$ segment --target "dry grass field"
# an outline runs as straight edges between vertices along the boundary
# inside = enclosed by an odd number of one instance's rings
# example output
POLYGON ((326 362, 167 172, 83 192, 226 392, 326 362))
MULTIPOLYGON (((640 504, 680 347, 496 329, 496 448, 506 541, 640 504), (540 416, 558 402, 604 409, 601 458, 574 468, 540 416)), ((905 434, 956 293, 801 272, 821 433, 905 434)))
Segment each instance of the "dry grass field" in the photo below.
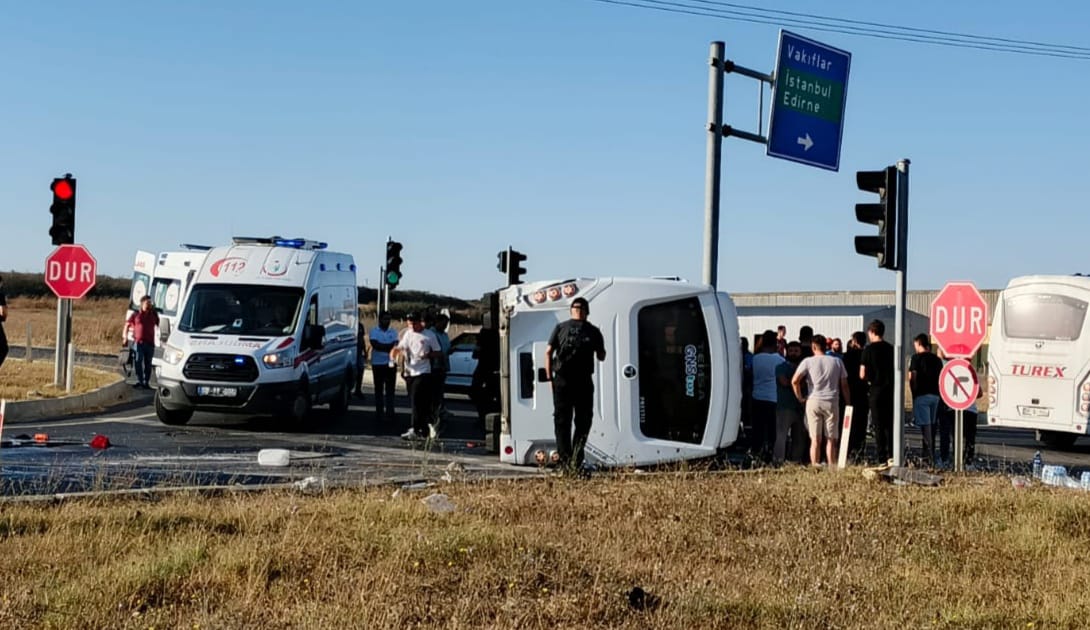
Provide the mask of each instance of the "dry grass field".
POLYGON ((957 477, 940 489, 884 485, 858 476, 795 468, 778 471, 602 475, 589 481, 550 479, 444 485, 457 510, 449 514, 431 513, 413 491, 391 497, 391 487, 336 491, 315 497, 296 494, 185 495, 155 501, 106 498, 49 505, 7 504, 0 515, 0 576, 7 585, 0 599, 0 625, 8 627, 97 628, 795 628, 1082 628, 1090 617, 1090 575, 1084 560, 1090 540, 1090 494, 1044 488, 1014 489, 1004 477, 957 477))
MULTIPOLYGON (((54 387, 54 365, 52 361, 38 361, 27 363, 20 359, 8 358, 0 369, 0 398, 10 401, 43 398, 54 398, 69 395, 63 387, 54 387)), ((120 380, 122 375, 87 368, 77 365, 74 373, 73 394, 84 393, 120 380)))
MULTIPOLYGON (((121 345, 123 326, 128 303, 126 299, 109 298, 105 299, 86 299, 73 301, 73 313, 72 336, 74 345, 81 351, 108 353, 117 352, 121 345)), ((54 347, 56 338, 57 306, 55 298, 21 298, 9 299, 9 315, 4 327, 11 345, 25 346, 28 326, 30 327, 32 345, 39 347, 54 347)))

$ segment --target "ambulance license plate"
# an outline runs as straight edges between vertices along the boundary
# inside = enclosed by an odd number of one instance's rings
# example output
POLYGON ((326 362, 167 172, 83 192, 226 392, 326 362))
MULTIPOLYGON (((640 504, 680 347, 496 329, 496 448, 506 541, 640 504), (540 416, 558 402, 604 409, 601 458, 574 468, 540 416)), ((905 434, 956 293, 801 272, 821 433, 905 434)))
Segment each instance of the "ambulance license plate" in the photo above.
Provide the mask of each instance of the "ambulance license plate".
POLYGON ((197 386, 197 393, 199 396, 220 397, 235 397, 238 393, 238 389, 235 387, 211 386, 197 386))

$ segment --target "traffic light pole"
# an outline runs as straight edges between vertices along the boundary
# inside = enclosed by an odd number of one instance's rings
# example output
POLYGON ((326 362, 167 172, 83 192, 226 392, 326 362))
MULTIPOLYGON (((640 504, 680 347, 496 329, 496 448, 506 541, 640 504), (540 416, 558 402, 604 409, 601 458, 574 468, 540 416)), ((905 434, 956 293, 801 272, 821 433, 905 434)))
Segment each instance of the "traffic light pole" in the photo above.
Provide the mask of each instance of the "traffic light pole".
POLYGON ((385 267, 380 267, 380 284, 377 297, 379 314, 389 311, 389 290, 385 275, 385 267))
POLYGON ((894 465, 900 466, 904 463, 903 432, 905 409, 904 395, 905 391, 905 352, 906 287, 908 216, 908 180, 910 159, 898 160, 897 167, 897 200, 896 289, 895 337, 894 394, 894 403, 893 451, 894 465))

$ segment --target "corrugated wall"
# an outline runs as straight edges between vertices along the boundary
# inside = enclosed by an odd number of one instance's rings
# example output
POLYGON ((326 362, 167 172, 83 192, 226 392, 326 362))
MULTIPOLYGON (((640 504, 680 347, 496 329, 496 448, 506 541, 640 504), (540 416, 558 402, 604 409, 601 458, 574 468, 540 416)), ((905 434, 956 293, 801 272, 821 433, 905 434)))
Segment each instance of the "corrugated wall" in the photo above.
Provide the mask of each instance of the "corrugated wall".
MULTIPOLYGON (((731 293, 736 306, 840 306, 863 305, 895 305, 895 291, 836 291, 829 292, 731 293)), ((929 317, 931 303, 940 290, 907 291, 907 309, 929 317)), ((996 289, 979 290, 989 306, 989 319, 994 310, 1000 290, 996 289)))

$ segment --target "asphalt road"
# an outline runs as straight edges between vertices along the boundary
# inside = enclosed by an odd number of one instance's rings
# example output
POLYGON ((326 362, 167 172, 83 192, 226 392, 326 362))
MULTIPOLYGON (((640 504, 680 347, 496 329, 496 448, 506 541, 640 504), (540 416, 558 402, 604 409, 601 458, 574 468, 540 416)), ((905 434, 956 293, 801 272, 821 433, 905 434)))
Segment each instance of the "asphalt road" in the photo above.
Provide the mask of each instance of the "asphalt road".
POLYGON ((476 414, 465 396, 449 395, 448 414, 438 439, 425 443, 403 441, 399 436, 409 425, 408 400, 399 395, 397 423, 378 423, 370 394, 363 400, 354 399, 348 413, 336 418, 325 408, 315 409, 307 426, 285 428, 266 418, 197 413, 186 426, 176 427, 159 423, 152 406, 152 394, 148 391, 139 401, 108 413, 5 426, 0 457, 0 495, 33 495, 175 486, 251 485, 291 483, 337 485, 366 483, 435 481, 446 475, 453 479, 505 476, 540 475, 540 471, 500 464, 497 456, 484 452, 482 431, 476 427, 476 414), (262 466, 257 462, 260 449, 289 449, 291 463, 285 467, 262 466), (99 451, 88 445, 95 435, 106 435, 112 446, 99 451), (49 439, 36 442, 35 434, 45 434, 49 439))
MULTIPOLYGON (((185 427, 163 426, 155 416, 150 391, 132 404, 107 413, 5 426, 0 451, 0 496, 46 495, 103 490, 145 489, 153 487, 226 486, 294 483, 336 485, 388 482, 408 484, 441 479, 445 474, 454 479, 508 476, 539 476, 539 469, 502 465, 495 454, 486 453, 474 410, 466 397, 448 394, 448 416, 438 439, 426 444, 405 442, 398 437, 409 425, 409 404, 402 391, 397 401, 398 422, 384 424, 376 420, 369 391, 364 400, 354 399, 348 413, 338 418, 323 408, 315 409, 307 426, 288 428, 263 418, 197 413, 185 427), (292 463, 285 468, 258 465, 258 451, 272 448, 289 449, 292 463), (108 437, 112 446, 101 451, 88 446, 96 434, 108 437), (49 436, 45 442, 35 442, 36 433, 49 436)), ((1027 474, 1034 453, 1040 449, 1045 463, 1067 465, 1073 477, 1090 468, 1090 439, 1082 440, 1066 453, 1041 448, 1031 432, 979 426, 976 468, 996 473, 1027 474)), ((918 431, 908 426, 905 430, 910 458, 918 452, 918 431)), ((729 461, 744 464, 742 453, 732 453, 729 461)))

